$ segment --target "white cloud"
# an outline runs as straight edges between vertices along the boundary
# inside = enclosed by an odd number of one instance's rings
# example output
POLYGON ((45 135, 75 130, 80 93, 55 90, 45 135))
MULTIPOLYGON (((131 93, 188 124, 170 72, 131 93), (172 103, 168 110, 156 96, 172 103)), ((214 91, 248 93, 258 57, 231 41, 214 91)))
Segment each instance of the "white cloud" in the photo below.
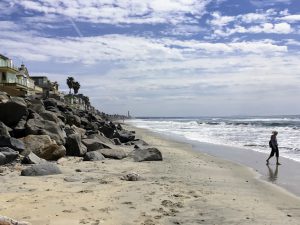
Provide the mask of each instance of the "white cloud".
POLYGON ((156 61, 181 60, 185 58, 196 57, 202 54, 207 55, 221 53, 238 53, 236 52, 247 53, 255 52, 261 54, 273 52, 283 52, 287 51, 286 46, 276 45, 270 42, 258 41, 254 42, 214 43, 204 42, 196 40, 192 40, 180 41, 176 39, 164 38, 159 39, 125 35, 107 35, 91 37, 59 38, 42 37, 34 33, 23 31, 15 32, 9 29, 14 25, 8 22, 6 31, 5 28, 0 34, 0 41, 7 44, 1 49, 14 57, 22 57, 27 60, 36 61, 46 61, 50 60, 62 63, 67 63, 80 62, 83 64, 95 64, 101 61, 156 61))
POLYGON ((254 5, 258 7, 273 6, 279 3, 286 4, 290 4, 292 0, 250 0, 250 2, 254 5))
POLYGON ((175 24, 185 22, 188 18, 187 13, 199 18, 205 13, 205 9, 207 5, 211 0, 190 0, 186 1, 180 0, 163 0, 165 1, 155 0, 150 1, 144 0, 80 0, 76 1, 50 0, 11 0, 12 4, 23 7, 28 11, 33 11, 43 13, 51 16, 56 15, 68 17, 76 21, 83 21, 95 23, 110 23, 108 24, 131 23, 139 24, 146 23, 152 24, 161 23, 170 23, 175 24))
POLYGON ((266 23, 259 25, 246 27, 240 26, 236 26, 233 28, 222 29, 218 29, 214 31, 214 34, 218 36, 229 36, 238 33, 242 34, 245 33, 251 33, 255 34, 260 33, 264 33, 283 34, 289 34, 293 32, 294 32, 294 30, 289 23, 283 22, 281 23, 274 24, 270 23, 266 23))
POLYGON ((249 13, 247 14, 239 15, 238 14, 237 19, 239 19, 243 22, 248 23, 255 23, 263 21, 266 21, 267 20, 269 15, 268 14, 258 13, 249 13))
POLYGON ((222 16, 219 12, 215 12, 211 14, 214 18, 208 22, 211 24, 211 25, 221 27, 226 25, 231 22, 235 20, 235 17, 233 16, 222 16))
POLYGON ((298 15, 288 15, 281 18, 279 19, 287 21, 293 23, 291 22, 296 22, 300 21, 300 14, 298 15))

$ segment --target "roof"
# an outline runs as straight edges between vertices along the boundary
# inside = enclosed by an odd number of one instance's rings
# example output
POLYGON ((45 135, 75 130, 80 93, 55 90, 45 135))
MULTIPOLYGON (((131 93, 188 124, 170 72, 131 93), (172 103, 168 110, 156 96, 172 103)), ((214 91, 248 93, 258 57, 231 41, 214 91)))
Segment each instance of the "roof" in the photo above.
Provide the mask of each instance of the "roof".
POLYGON ((34 79, 35 77, 36 79, 43 78, 47 78, 48 80, 48 77, 46 76, 29 76, 34 79))
POLYGON ((0 58, 4 59, 5 60, 11 60, 9 58, 1 54, 0 53, 0 58))

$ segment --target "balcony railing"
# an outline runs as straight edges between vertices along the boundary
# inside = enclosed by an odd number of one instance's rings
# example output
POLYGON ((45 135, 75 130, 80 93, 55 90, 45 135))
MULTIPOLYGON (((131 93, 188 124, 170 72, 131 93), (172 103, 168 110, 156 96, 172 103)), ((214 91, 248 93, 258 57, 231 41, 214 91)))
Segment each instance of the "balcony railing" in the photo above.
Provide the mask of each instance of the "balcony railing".
POLYGON ((32 89, 35 89, 35 86, 34 81, 30 80, 14 78, 9 78, 6 80, 0 80, 1 85, 2 84, 5 84, 9 86, 12 85, 18 85, 32 89))
POLYGON ((26 80, 19 79, 15 78, 9 78, 6 80, 1 80, 0 83, 5 84, 17 84, 22 86, 27 87, 27 83, 26 80))
POLYGON ((14 70, 18 71, 18 67, 14 66, 11 62, 5 62, 1 61, 3 62, 0 61, 0 69, 1 67, 4 68, 10 68, 14 70))

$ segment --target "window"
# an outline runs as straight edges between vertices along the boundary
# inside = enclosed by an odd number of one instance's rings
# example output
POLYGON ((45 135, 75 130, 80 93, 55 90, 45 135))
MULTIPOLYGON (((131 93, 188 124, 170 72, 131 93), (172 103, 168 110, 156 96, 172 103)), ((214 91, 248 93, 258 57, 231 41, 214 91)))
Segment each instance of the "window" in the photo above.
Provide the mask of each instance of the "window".
POLYGON ((2 80, 5 81, 6 81, 6 76, 7 78, 6 73, 7 72, 2 72, 2 80))

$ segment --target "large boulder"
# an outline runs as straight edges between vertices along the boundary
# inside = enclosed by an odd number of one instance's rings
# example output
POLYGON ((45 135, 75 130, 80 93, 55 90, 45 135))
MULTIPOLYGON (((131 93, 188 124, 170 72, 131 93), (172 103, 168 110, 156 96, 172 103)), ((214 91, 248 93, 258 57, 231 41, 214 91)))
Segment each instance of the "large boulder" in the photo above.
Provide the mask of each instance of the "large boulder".
POLYGON ((28 119, 24 116, 17 124, 17 125, 13 127, 12 136, 16 138, 20 138, 25 136, 26 130, 25 126, 26 124, 26 119, 28 119))
POLYGON ((97 150, 105 148, 108 148, 109 150, 110 147, 99 140, 97 139, 83 139, 82 142, 87 148, 87 150, 88 152, 97 150))
POLYGON ((19 152, 21 152, 25 150, 25 146, 23 142, 21 142, 23 141, 12 137, 0 137, 0 147, 8 147, 13 149, 19 152))
POLYGON ((28 107, 30 109, 37 113, 40 113, 45 111, 45 108, 42 100, 38 99, 31 99, 29 104, 28 107))
POLYGON ((3 165, 11 162, 15 160, 19 155, 20 154, 16 151, 8 147, 0 147, 0 165, 3 165))
POLYGON ((29 135, 37 135, 46 134, 48 135, 58 143, 56 144, 62 145, 66 144, 65 143, 66 134, 62 126, 52 121, 42 119, 41 117, 34 117, 36 118, 29 119, 26 124, 26 134, 29 135))
POLYGON ((2 121, 8 126, 14 127, 23 117, 27 117, 28 116, 28 112, 27 105, 23 98, 13 97, 11 97, 11 100, 3 103, 0 103, 0 121, 2 121))
POLYGON ((52 163, 42 163, 44 164, 40 164, 34 165, 30 167, 26 168, 21 171, 21 176, 43 176, 47 175, 60 174, 62 173, 58 167, 58 166, 52 163))
POLYGON ((26 147, 26 150, 21 154, 26 155, 28 155, 31 151, 41 158, 48 160, 56 160, 66 155, 66 150, 63 145, 58 145, 55 141, 51 139, 49 135, 28 135, 22 139, 26 147))
POLYGON ((48 162, 46 160, 39 157, 35 154, 32 152, 31 152, 23 158, 22 163, 25 164, 40 164, 48 162))
POLYGON ((84 117, 81 117, 81 124, 84 126, 86 126, 90 123, 88 119, 84 117))
POLYGON ((78 127, 74 125, 70 126, 71 125, 66 125, 65 130, 67 136, 71 135, 72 134, 80 134, 81 136, 81 138, 86 138, 86 130, 82 128, 78 127))
POLYGON ((67 155, 72 156, 83 156, 85 155, 87 151, 87 147, 86 146, 82 144, 81 139, 81 135, 76 133, 77 134, 72 134, 67 137, 66 144, 67 155))
POLYGON ((5 137, 10 137, 9 131, 11 131, 11 129, 4 124, 4 123, 0 121, 0 136, 5 137))
POLYGON ((139 162, 144 161, 161 161, 163 160, 161 152, 156 148, 147 148, 143 149, 137 148, 139 149, 135 149, 131 154, 134 160, 135 161, 139 162))
POLYGON ((114 138, 118 138, 122 143, 125 143, 135 140, 135 136, 132 132, 124 130, 120 130, 120 131, 115 132, 113 136, 114 138))
POLYGON ((99 128, 99 131, 104 134, 107 138, 113 138, 114 132, 115 134, 116 129, 115 127, 108 123, 105 123, 104 125, 99 128))
POLYGON ((80 127, 81 123, 81 120, 79 116, 72 114, 74 113, 68 112, 66 114, 65 112, 66 124, 69 124, 70 126, 74 125, 78 127, 80 127))
POLYGON ((118 159, 122 159, 126 157, 127 157, 127 156, 126 152, 122 149, 101 149, 97 151, 99 152, 106 158, 118 159))
POLYGON ((91 152, 87 152, 84 157, 83 160, 86 161, 100 161, 105 160, 105 157, 100 153, 102 152, 97 151, 93 151, 91 152))
POLYGON ((46 108, 50 106, 55 107, 57 107, 57 100, 53 98, 47 98, 49 99, 45 99, 43 102, 43 104, 44 104, 46 108))
POLYGON ((10 97, 8 96, 6 92, 1 92, 0 90, 0 103, 5 103, 9 101, 10 101, 10 97))
POLYGON ((105 144, 109 146, 112 144, 114 144, 114 142, 110 139, 106 137, 101 133, 99 133, 99 132, 95 134, 91 134, 87 136, 87 139, 96 139, 105 144))
POLYGON ((58 124, 62 124, 62 121, 57 117, 56 113, 49 111, 45 111, 38 114, 45 120, 52 121, 58 124))

